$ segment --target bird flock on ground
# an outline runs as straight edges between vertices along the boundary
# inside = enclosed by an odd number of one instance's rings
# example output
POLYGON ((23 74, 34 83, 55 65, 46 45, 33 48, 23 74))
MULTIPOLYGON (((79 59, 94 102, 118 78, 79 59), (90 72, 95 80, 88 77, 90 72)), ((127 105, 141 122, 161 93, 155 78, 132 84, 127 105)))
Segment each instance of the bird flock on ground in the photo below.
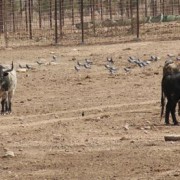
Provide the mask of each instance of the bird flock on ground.
MULTIPOLYGON (((149 65, 153 62, 155 62, 159 60, 160 58, 158 56, 152 55, 146 60, 142 60, 133 56, 129 56, 127 60, 128 64, 128 66, 123 69, 126 73, 130 72, 136 66, 141 68, 145 67, 149 65)), ((114 75, 118 73, 119 69, 115 64, 115 62, 112 57, 107 57, 106 59, 106 63, 104 65, 105 68, 110 75, 114 75)), ((74 67, 74 69, 78 72, 79 72, 83 69, 91 69, 94 64, 92 60, 88 59, 86 59, 82 62, 77 61, 74 67)))
POLYGON ((36 69, 36 66, 47 65, 54 65, 58 64, 58 57, 54 55, 53 55, 51 60, 47 62, 46 59, 44 59, 40 57, 38 57, 35 63, 31 64, 19 64, 19 68, 16 70, 20 72, 25 72, 27 70, 32 70, 36 69))
MULTIPOLYGON (((132 69, 136 67, 143 68, 150 65, 153 62, 155 62, 159 60, 160 59, 158 56, 152 55, 146 60, 143 60, 139 58, 133 56, 129 56, 127 59, 127 66, 123 68, 122 68, 125 73, 128 73, 132 71, 132 69)), ((53 55, 50 61, 47 62, 46 59, 45 59, 38 57, 38 58, 34 64, 24 64, 26 65, 19 64, 19 67, 20 69, 31 70, 35 69, 35 66, 50 65, 54 65, 58 64, 57 59, 59 59, 57 56, 53 55)), ((75 65, 74 66, 74 70, 79 73, 82 69, 88 70, 92 69, 95 64, 91 59, 86 58, 83 60, 77 60, 75 65)), ((114 75, 118 74, 120 68, 118 67, 112 57, 106 57, 106 62, 105 60, 104 67, 105 69, 110 75, 114 75)), ((168 57, 175 57, 171 54, 168 54, 168 57)), ((180 57, 178 57, 179 59, 180 61, 180 57)))
POLYGON ((180 61, 180 56, 178 56, 180 55, 176 56, 173 54, 167 54, 168 59, 164 62, 166 63, 164 64, 171 63, 175 60, 178 61, 180 61))

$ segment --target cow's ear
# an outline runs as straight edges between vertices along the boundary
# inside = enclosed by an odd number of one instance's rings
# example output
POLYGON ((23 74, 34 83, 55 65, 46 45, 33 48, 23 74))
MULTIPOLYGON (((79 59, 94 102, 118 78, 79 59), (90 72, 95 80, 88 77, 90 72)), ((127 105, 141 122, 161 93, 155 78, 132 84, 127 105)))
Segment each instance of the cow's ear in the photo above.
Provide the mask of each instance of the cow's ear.
POLYGON ((4 76, 8 76, 9 73, 8 72, 4 72, 3 75, 4 76))

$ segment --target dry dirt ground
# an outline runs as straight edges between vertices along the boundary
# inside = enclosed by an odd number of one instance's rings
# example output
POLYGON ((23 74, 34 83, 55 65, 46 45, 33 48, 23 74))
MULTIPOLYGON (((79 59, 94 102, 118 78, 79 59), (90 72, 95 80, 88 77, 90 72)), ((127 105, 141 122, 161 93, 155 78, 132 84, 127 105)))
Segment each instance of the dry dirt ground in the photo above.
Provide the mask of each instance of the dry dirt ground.
POLYGON ((10 64, 13 59, 17 69, 20 62, 21 65, 30 64, 34 65, 35 69, 17 73, 18 79, 18 86, 13 101, 13 114, 0 117, 0 179, 4 180, 7 179, 29 180, 40 179, 56 180, 67 179, 95 180, 100 179, 115 180, 134 179, 180 179, 180 142, 164 142, 164 136, 171 134, 179 134, 180 130, 179 126, 165 126, 164 121, 160 121, 160 107, 162 68, 169 52, 177 56, 179 53, 180 41, 144 42, 109 45, 82 46, 70 47, 42 47, 11 49, 1 50, 0 63, 10 64), (124 67, 133 66, 126 60, 130 56, 134 56, 143 59, 148 59, 152 54, 162 58, 156 62, 152 62, 149 66, 142 68, 136 66, 132 67, 132 71, 128 73, 124 72, 124 67), (112 56, 119 71, 114 75, 110 75, 104 66, 107 63, 105 58, 112 56), (90 58, 93 62, 91 69, 81 68, 80 72, 75 71, 74 66, 77 61, 83 62, 85 58, 90 58), (44 59, 49 63, 54 55, 58 56, 56 65, 39 65, 35 63, 39 57, 44 59), (4 157, 6 151, 14 151, 14 157, 4 157))

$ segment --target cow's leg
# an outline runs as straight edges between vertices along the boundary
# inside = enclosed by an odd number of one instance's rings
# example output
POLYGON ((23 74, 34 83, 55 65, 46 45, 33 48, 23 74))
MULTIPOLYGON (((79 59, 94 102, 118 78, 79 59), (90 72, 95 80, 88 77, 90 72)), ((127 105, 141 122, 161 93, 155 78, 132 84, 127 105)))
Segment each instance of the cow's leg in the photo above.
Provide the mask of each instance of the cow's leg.
POLYGON ((171 100, 170 102, 168 98, 168 101, 166 105, 165 119, 165 124, 167 124, 168 126, 169 122, 169 116, 171 108, 171 100))

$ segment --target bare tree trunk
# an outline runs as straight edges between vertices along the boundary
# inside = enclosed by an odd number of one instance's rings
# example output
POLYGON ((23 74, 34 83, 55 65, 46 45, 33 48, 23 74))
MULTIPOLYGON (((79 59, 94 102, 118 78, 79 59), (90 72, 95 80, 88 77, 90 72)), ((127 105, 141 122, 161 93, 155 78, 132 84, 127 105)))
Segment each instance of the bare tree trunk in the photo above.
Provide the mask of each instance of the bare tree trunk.
POLYGON ((13 24, 13 32, 15 32, 15 9, 14 0, 11 0, 11 10, 12 16, 13 22, 12 20, 13 24))
POLYGON ((112 4, 111 0, 109 0, 109 7, 110 19, 112 19, 112 4))
POLYGON ((38 0, 38 7, 39 21, 39 27, 41 30, 42 26, 42 20, 41 7, 41 0, 38 0))
POLYGON ((100 0, 100 8, 101 20, 103 20, 103 2, 104 1, 100 0))
POLYGON ((163 2, 162 6, 163 12, 163 16, 165 13, 165 0, 163 0, 162 4, 163 2))
POLYGON ((123 20, 124 8, 123 0, 120 0, 119 4, 120 12, 122 18, 123 20))
POLYGON ((50 25, 51 30, 52 28, 52 2, 53 1, 49 0, 49 6, 50 6, 49 11, 49 15, 50 25))
POLYGON ((133 5, 131 0, 130 1, 130 10, 131 24, 131 31, 133 35, 134 33, 134 24, 133 11, 133 5))
POLYGON ((93 19, 92 17, 93 23, 93 28, 94 36, 96 32, 95 23, 95 4, 94 0, 92 0, 93 5, 92 8, 92 15, 93 19))
POLYGON ((25 15, 26 27, 26 31, 28 31, 28 4, 27 6, 28 2, 27 1, 29 0, 25 0, 25 15))
POLYGON ((72 21, 72 25, 74 25, 74 0, 71 0, 71 11, 72 21))
POLYGON ((130 17, 129 4, 128 0, 127 2, 126 0, 126 12, 128 19, 130 17))
POLYGON ((31 21, 33 21, 33 0, 30 0, 31 2, 30 1, 31 5, 31 21))
POLYGON ((171 0, 172 11, 172 15, 174 15, 174 0, 171 0))
POLYGON ((57 8, 58 10, 57 5, 57 0, 55 0, 55 6, 54 4, 55 8, 54 6, 55 11, 55 15, 54 13, 55 19, 55 44, 59 43, 58 42, 58 29, 57 16, 57 8))
POLYGON ((81 24, 81 31, 82 29, 81 33, 82 35, 81 39, 81 43, 84 44, 84 16, 83 9, 84 7, 83 0, 81 0, 80 4, 81 2, 80 6, 80 10, 81 24))
POLYGON ((29 38, 32 39, 32 13, 31 15, 32 11, 31 8, 32 10, 32 6, 31 2, 33 1, 29 0, 28 6, 29 10, 29 38))
POLYGON ((59 23, 60 33, 60 37, 62 37, 62 0, 59 0, 59 23))
POLYGON ((61 9, 62 22, 62 26, 64 26, 64 0, 62 0, 62 6, 61 4, 62 11, 61 9))
POLYGON ((91 17, 91 21, 93 21, 93 4, 92 6, 93 1, 92 3, 93 0, 90 0, 90 11, 91 17))
POLYGON ((23 9, 22 4, 22 0, 20 0, 19 2, 20 10, 20 14, 21 20, 22 22, 22 17, 23 9))
POLYGON ((3 23, 4 25, 3 18, 3 0, 0 0, 0 32, 1 34, 4 30, 3 23))
MULTIPOLYGON (((148 15, 148 11, 147 0, 145 0, 145 17, 149 16, 148 15)), ((131 0, 130 1, 131 3, 131 0)))

